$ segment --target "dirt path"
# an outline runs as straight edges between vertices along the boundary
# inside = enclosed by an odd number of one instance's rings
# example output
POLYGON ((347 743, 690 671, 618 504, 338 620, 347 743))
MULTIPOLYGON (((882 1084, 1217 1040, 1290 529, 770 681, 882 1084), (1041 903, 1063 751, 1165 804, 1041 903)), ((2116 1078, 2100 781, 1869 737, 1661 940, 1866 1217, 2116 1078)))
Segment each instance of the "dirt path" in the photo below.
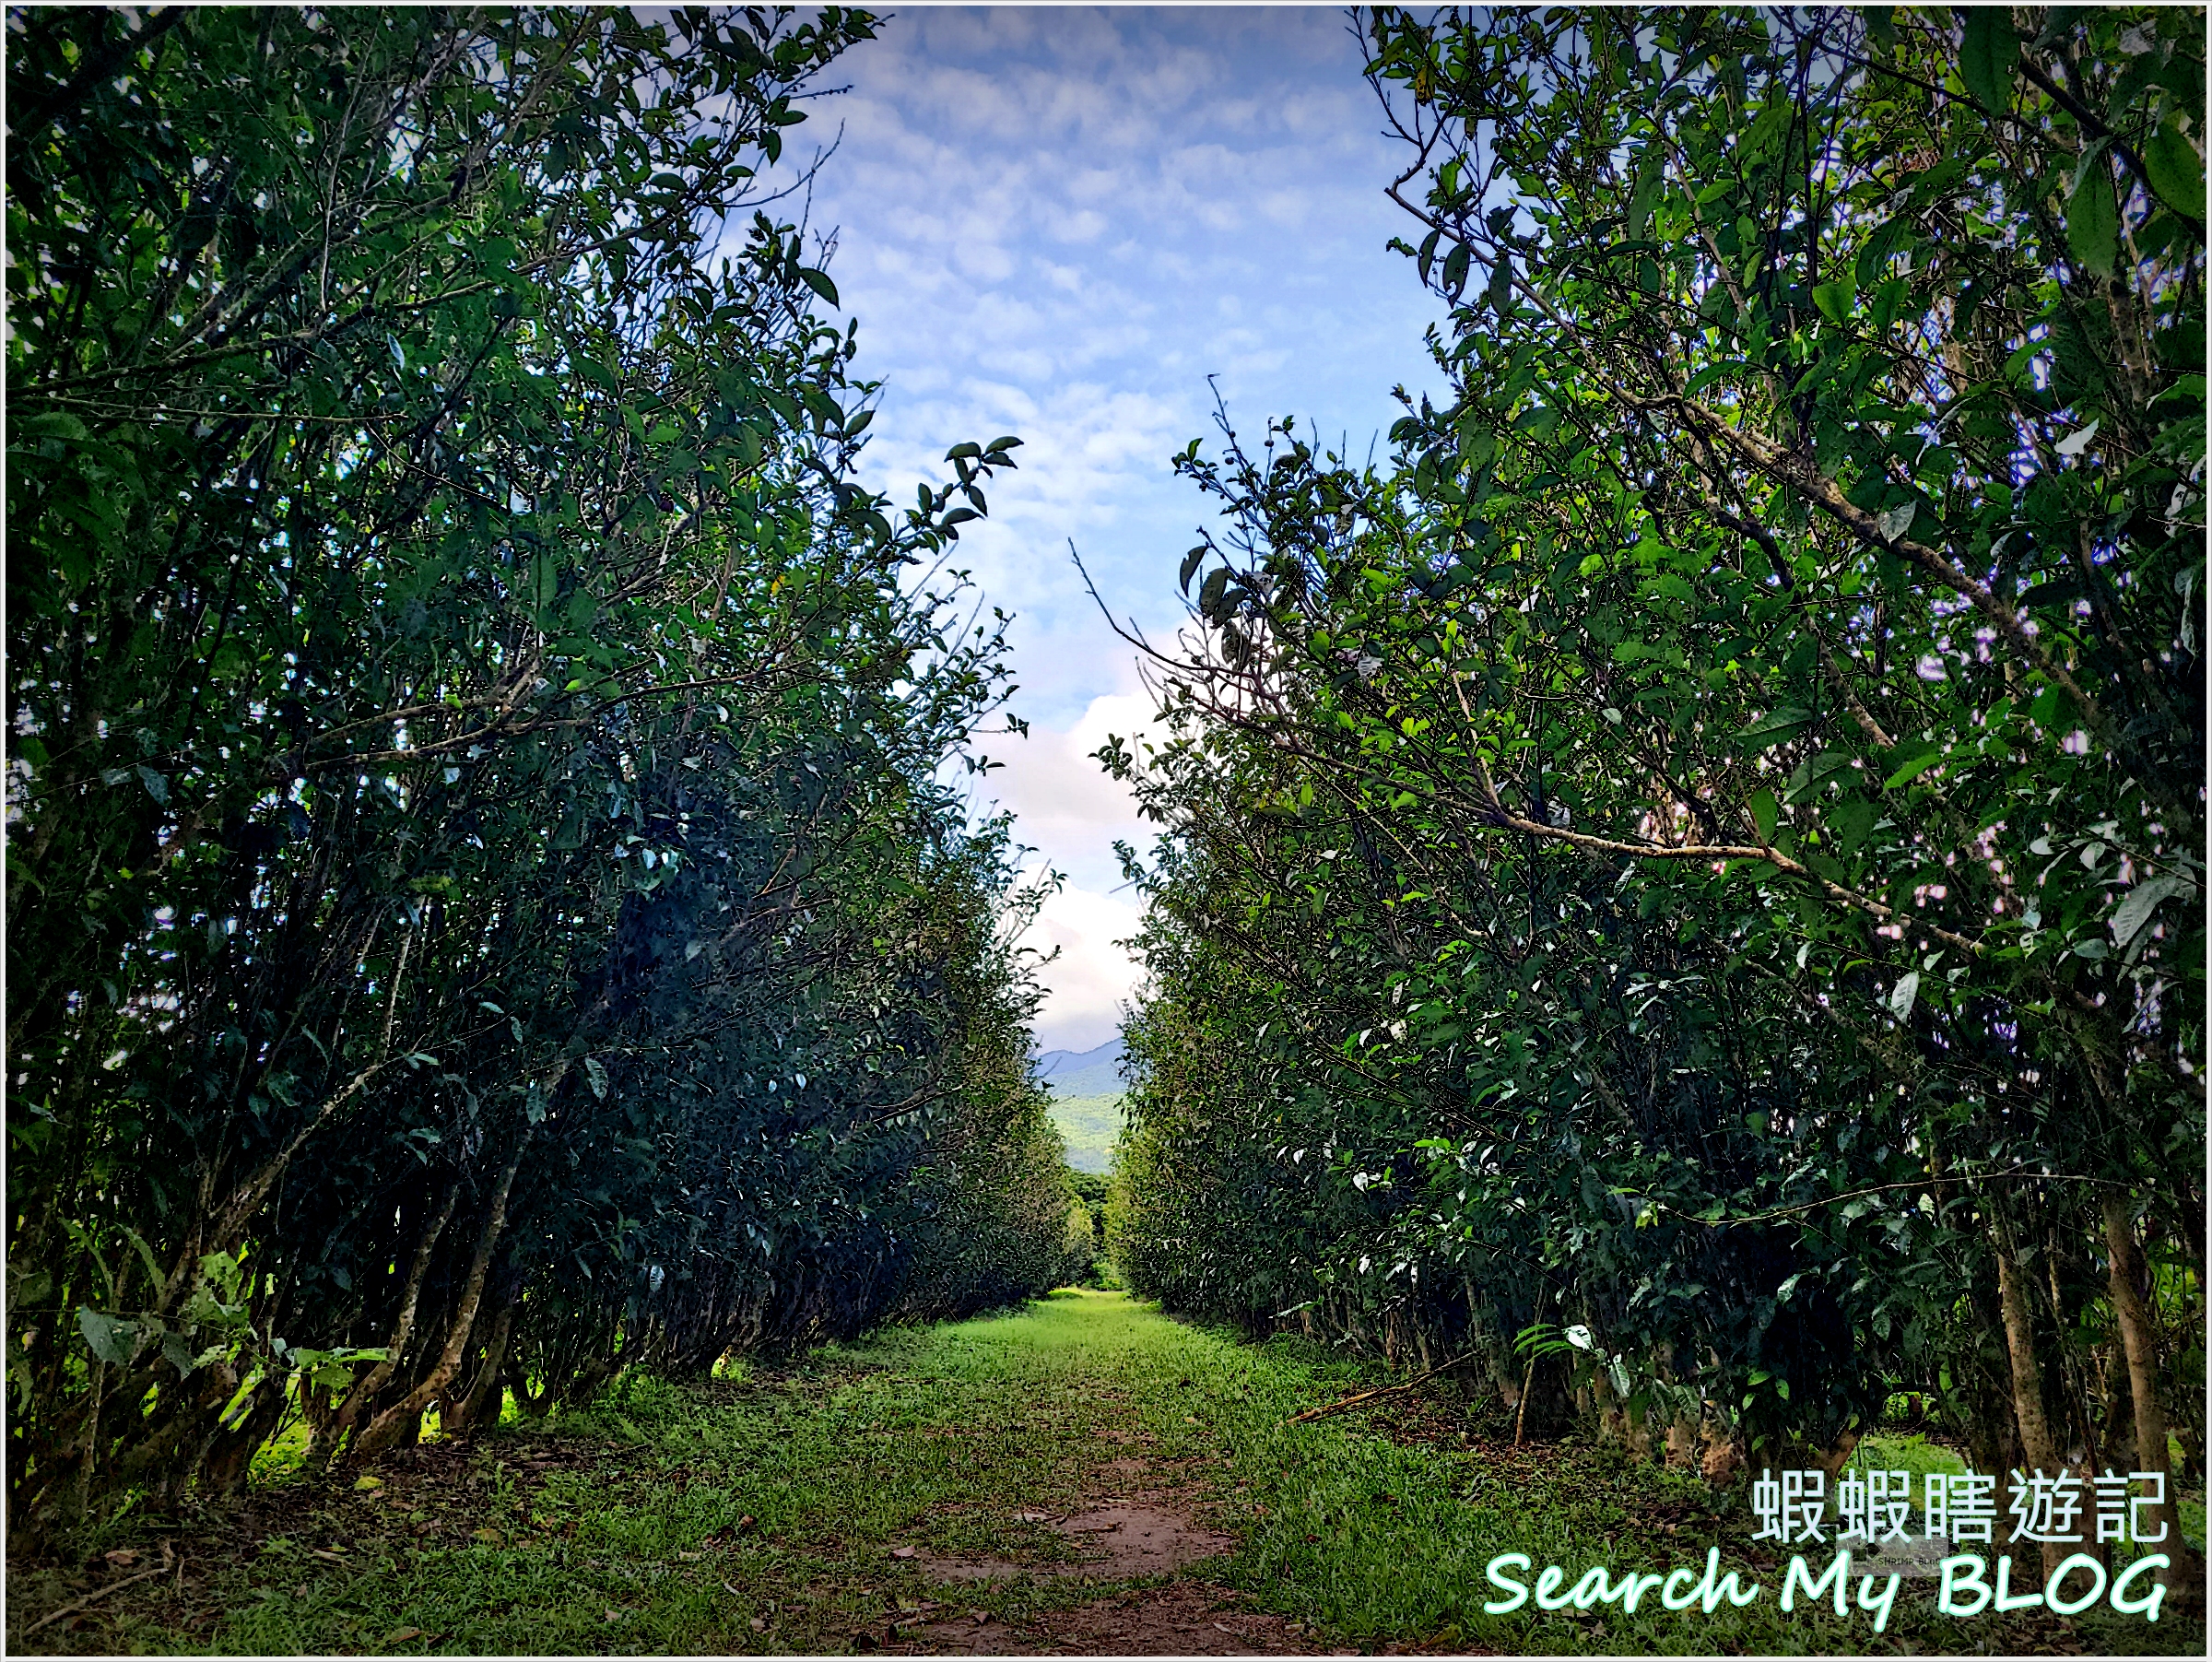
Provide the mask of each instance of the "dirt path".
POLYGON ((1209 1656, 1324 1654, 1284 1618, 1251 1610, 1215 1589, 1184 1580, 1056 1613, 1022 1629, 959 1615, 924 1622, 886 1649, 900 1655, 1052 1655, 1209 1656))
MULTIPOLYGON (((1195 1523, 1178 1511, 1171 1490, 1135 1490, 1055 1518, 1032 1515, 1082 1555, 1077 1562, 1041 1569, 993 1559, 928 1558, 924 1573, 941 1585, 937 1598, 949 1607, 885 1634, 884 1651, 905 1655, 1318 1655, 1301 1627, 1280 1616, 1254 1611, 1232 1591, 1181 1577, 1181 1571, 1233 1550, 1236 1538, 1195 1523), (956 1584, 1013 1580, 1025 1576, 1097 1584, 1167 1576, 1166 1582, 1102 1594, 1093 1602, 1046 1613, 1019 1628, 994 1619, 981 1609, 959 1609, 956 1584)), ((1121 1458, 1100 1471, 1102 1478, 1125 1477, 1143 1463, 1121 1458)))

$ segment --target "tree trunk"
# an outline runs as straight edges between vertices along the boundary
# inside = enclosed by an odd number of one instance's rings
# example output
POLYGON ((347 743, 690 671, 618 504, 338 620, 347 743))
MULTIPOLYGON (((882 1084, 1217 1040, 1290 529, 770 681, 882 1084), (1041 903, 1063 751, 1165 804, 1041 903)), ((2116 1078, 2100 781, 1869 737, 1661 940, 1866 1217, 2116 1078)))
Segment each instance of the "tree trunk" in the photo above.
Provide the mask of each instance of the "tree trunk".
POLYGON ((1967 1347, 1953 1361, 1954 1385, 1942 1398, 1946 1409, 1958 1420, 1957 1432, 1967 1451, 1970 1470, 1995 1474, 2027 1464, 2021 1450, 2010 1382, 2009 1350, 1994 1270, 1986 1280, 1976 1268, 1966 1289, 1975 1320, 1967 1347), (1994 1355, 1983 1337, 1994 1336, 1994 1355))
POLYGON ((2165 1536, 2153 1549, 2167 1552, 2171 1562, 2164 1579, 2176 1607, 2192 1610, 2203 1608, 2202 1563, 2182 1538, 2179 1512, 2170 1458, 2167 1420, 2158 1393, 2156 1328, 2143 1292, 2143 1269, 2129 1208, 2123 1196, 2107 1189, 2102 1204, 2111 1296, 2127 1362, 2136 1434, 2137 1471, 2162 1477, 2165 1499, 2160 1506, 2142 1509, 2164 1526, 2165 1536))
MULTIPOLYGON (((2025 1281, 2014 1261, 2009 1246, 2000 1234, 1996 1242, 1997 1280, 2011 1369, 2013 1405, 2024 1458, 2032 1475, 2056 1478, 2064 1468, 2045 1413, 2041 1366, 2035 1354, 2031 1315, 2025 1281)), ((2065 1547, 2056 1542, 2040 1543, 2044 1577, 2049 1578, 2065 1556, 2065 1547)))
POLYGON ((443 1350, 431 1371, 404 1398, 380 1414, 356 1435, 349 1456, 357 1464, 366 1463, 406 1439, 410 1426, 418 1431, 422 1413, 455 1376, 471 1335, 491 1260, 503 1231, 507 1201, 529 1134, 526 1129, 514 1155, 501 1174, 443 1350))
POLYGON ((199 1477, 206 1489, 218 1495, 235 1496, 245 1490, 254 1456, 280 1422, 286 1409, 286 1393, 265 1381, 245 1416, 231 1429, 218 1432, 201 1456, 199 1477))
POLYGON ((321 1471, 341 1440, 371 1405, 376 1393, 390 1380, 411 1337, 420 1296, 437 1244, 458 1202, 458 1186, 449 1190, 443 1205, 419 1242, 410 1267, 400 1309, 387 1340, 384 1360, 377 1363, 350 1389, 337 1409, 325 1420, 312 1426, 306 1463, 311 1471, 321 1471))
POLYGON ((2104 1377, 2102 1389, 2104 1416, 2100 1445, 2106 1456, 2099 1469, 2111 1463, 2112 1451, 2134 1448, 2136 1438, 2131 1383, 2124 1352, 2107 1346, 2103 1369, 2104 1377))
POLYGON ((449 1435, 463 1435, 480 1430, 479 1418, 488 1410, 492 1422, 497 1424, 503 1397, 502 1375, 516 1307, 512 1299, 500 1307, 486 1347, 484 1360, 468 1392, 459 1403, 449 1403, 441 1412, 441 1422, 449 1435))

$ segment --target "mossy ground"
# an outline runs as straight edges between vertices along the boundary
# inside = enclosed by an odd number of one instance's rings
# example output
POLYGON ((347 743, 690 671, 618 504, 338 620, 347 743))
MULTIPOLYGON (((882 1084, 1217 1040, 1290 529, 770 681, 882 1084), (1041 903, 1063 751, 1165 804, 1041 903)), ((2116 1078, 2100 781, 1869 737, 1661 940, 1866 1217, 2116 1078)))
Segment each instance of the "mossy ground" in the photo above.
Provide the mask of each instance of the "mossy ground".
POLYGON ((1932 1583, 1908 1583, 1884 1635, 1867 1619, 1778 1611, 1779 1559, 1752 1551, 1741 1501, 1604 1447, 1487 1439, 1450 1400, 1407 1397, 1300 1426, 1288 1417, 1376 1381, 1372 1372, 1295 1339, 1254 1345, 1173 1322, 1118 1293, 1065 1291, 1022 1312, 825 1349, 795 1365, 683 1385, 632 1379, 588 1411, 505 1425, 470 1444, 431 1442, 381 1467, 363 1487, 266 1470, 245 1499, 165 1519, 127 1516, 61 1553, 10 1564, 11 1650, 280 1653, 795 1653, 943 1645, 947 1616, 983 1622, 1017 1648, 1050 1649, 1072 1609, 1100 1600, 1142 1601, 1159 1586, 1060 1574, 947 1586, 932 1576, 933 1560, 989 1560, 1034 1571, 1065 1570, 1075 1554, 1045 1521, 1131 1479, 1240 1544, 1184 1572, 1223 1600, 1291 1620, 1280 1632, 1314 1649, 1480 1649, 1511 1652, 2201 1651, 2202 1630, 2177 1622, 1952 1620, 1935 1613, 1932 1583), (1593 1562, 1651 1572, 1703 1562, 1709 1544, 1765 1593, 1743 1610, 1484 1614, 1486 1562, 1509 1550, 1579 1573, 1593 1562), (166 1549, 177 1565, 32 1633, 29 1624, 73 1599, 159 1562, 166 1549))

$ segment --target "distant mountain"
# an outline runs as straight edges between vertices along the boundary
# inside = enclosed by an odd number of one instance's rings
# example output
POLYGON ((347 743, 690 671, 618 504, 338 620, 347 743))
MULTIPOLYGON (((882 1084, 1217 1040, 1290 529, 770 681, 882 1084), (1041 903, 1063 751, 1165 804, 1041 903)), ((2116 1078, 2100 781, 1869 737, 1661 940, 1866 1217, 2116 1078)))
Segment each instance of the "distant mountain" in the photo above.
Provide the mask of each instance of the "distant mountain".
POLYGON ((1066 1140, 1068 1162, 1080 1172, 1101 1173, 1109 1169, 1112 1148, 1122 1128, 1123 1082, 1117 1070, 1124 1048, 1118 1037, 1082 1054, 1059 1049, 1044 1053, 1036 1059, 1037 1074, 1055 1100, 1050 1114, 1066 1140))
POLYGON ((1055 1099, 1047 1114, 1062 1133, 1065 1146, 1067 1163, 1078 1172, 1104 1175, 1111 1168, 1113 1146, 1124 1127, 1123 1098, 1117 1095, 1055 1099))
POLYGON ((1124 1051, 1118 1036, 1091 1050, 1080 1053, 1059 1050, 1045 1052, 1036 1059, 1037 1075, 1057 1097, 1067 1098, 1121 1094, 1124 1086, 1117 1068, 1124 1051))

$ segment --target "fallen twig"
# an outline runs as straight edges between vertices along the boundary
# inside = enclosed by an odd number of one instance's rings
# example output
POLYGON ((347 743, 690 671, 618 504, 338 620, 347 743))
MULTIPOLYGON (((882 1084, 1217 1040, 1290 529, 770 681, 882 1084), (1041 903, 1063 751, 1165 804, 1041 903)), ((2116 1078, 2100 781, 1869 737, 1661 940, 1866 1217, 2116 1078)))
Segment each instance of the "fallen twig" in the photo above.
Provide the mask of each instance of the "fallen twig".
POLYGON ((173 1558, 168 1544, 163 1542, 163 1563, 97 1590, 56 1609, 24 1630, 25 1637, 51 1623, 80 1611, 94 1603, 130 1585, 167 1573, 178 1561, 173 1558))
POLYGON ((1448 1370, 1472 1359, 1475 1353, 1469 1353, 1440 1365, 1400 1384, 1363 1391, 1325 1405, 1306 1410, 1290 1417, 1287 1424, 1309 1422, 1382 1397, 1408 1391, 1448 1370))

